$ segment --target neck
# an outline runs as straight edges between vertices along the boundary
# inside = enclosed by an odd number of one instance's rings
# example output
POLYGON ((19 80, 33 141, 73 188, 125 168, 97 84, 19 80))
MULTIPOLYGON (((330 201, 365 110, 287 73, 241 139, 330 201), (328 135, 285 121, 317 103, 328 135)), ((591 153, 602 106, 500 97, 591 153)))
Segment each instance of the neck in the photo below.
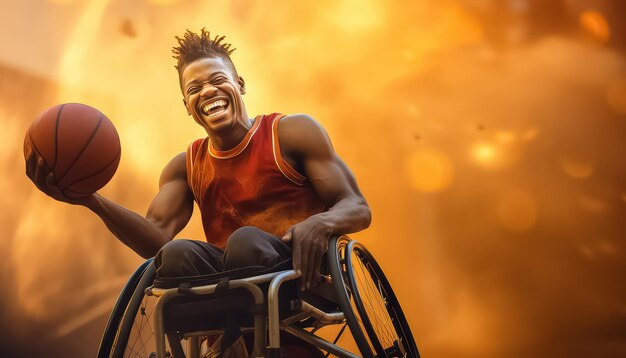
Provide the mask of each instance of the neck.
POLYGON ((217 132, 207 132, 214 150, 223 151, 230 150, 238 145, 244 138, 252 126, 254 121, 255 120, 245 117, 244 119, 236 121, 234 126, 225 130, 217 132))

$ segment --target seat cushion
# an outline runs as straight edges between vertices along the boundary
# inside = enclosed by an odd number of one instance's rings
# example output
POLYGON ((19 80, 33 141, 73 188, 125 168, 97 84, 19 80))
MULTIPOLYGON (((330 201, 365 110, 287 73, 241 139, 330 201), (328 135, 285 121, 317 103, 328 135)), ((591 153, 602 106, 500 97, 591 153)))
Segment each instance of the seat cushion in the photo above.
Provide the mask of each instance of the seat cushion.
POLYGON ((252 266, 226 271, 204 275, 192 276, 166 277, 157 277, 154 281, 153 285, 155 288, 166 289, 179 287, 183 283, 190 285, 187 287, 195 287, 215 284, 221 281, 239 279, 261 275, 281 271, 292 269, 292 260, 288 259, 283 261, 272 267, 260 266, 252 266))

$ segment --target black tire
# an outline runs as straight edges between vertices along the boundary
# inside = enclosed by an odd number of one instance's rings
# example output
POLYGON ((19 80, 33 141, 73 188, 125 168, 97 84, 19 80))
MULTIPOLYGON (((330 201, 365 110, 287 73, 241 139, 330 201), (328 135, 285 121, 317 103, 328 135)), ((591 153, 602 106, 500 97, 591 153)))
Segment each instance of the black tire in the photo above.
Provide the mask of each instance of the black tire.
POLYGON ((351 241, 347 236, 342 236, 332 243, 337 251, 337 261, 342 263, 342 277, 350 294, 350 310, 356 309, 355 315, 360 329, 367 333, 368 349, 375 352, 377 357, 400 357, 419 358, 420 356, 408 323, 399 303, 388 281, 378 263, 364 245, 356 241, 351 241))
POLYGON ((123 288, 117 301, 110 315, 102 337, 97 356, 99 358, 107 358, 110 354, 122 319, 133 294, 137 286, 148 266, 152 263, 153 259, 151 258, 146 261, 141 265, 138 268, 129 279, 123 288))
POLYGON ((153 284, 155 273, 155 268, 153 264, 149 264, 146 268, 137 284, 129 301, 120 324, 113 346, 112 358, 134 357, 149 356, 151 352, 140 352, 147 349, 146 339, 154 339, 152 333, 147 337, 143 337, 143 330, 153 332, 151 318, 152 306, 147 312, 145 306, 148 298, 145 294, 145 289, 153 284), (133 326, 138 332, 133 332, 134 338, 130 339, 133 326), (142 317, 138 323, 137 317, 142 317))
POLYGON ((338 302, 339 307, 343 313, 354 340, 358 347, 363 358, 373 358, 374 354, 372 348, 355 311, 351 302, 352 294, 351 290, 348 285, 348 281, 345 263, 345 251, 346 245, 349 240, 346 236, 332 237, 329 243, 327 258, 328 268, 332 278, 332 282, 338 302))

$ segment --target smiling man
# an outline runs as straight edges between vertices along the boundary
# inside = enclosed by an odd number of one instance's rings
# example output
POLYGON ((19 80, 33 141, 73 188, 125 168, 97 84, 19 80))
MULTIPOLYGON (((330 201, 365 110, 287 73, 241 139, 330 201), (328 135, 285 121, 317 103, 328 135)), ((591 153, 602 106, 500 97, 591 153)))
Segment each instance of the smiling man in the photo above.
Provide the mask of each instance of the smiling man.
MULTIPOLYGON (((187 31, 173 50, 184 104, 188 114, 206 131, 207 136, 191 143, 186 151, 175 156, 165 167, 159 180, 160 190, 150 205, 145 218, 97 194, 81 199, 68 199, 54 184, 54 178, 39 158, 29 158, 28 174, 40 189, 57 200, 86 206, 98 215, 116 237, 144 258, 155 256, 157 276, 164 277, 197 275, 254 265, 272 266, 292 256, 294 269, 301 274, 300 285, 302 290, 310 289, 319 282, 321 261, 331 236, 356 232, 368 227, 371 219, 370 210, 349 169, 335 153, 327 134, 318 122, 304 114, 285 115, 277 113, 249 117, 242 97, 245 93, 245 83, 230 58, 230 45, 222 43, 224 36, 211 38, 209 32, 203 29, 199 34, 187 31), (187 225, 192 214, 194 200, 200 209, 206 242, 173 238, 187 225)), ((224 348, 238 337, 223 343, 224 348)))

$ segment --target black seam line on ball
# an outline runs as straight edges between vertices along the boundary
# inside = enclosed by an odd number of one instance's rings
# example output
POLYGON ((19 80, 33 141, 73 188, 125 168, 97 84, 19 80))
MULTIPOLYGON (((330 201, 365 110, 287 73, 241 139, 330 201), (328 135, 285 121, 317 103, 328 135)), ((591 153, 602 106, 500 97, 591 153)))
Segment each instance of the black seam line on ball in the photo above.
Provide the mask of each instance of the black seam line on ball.
POLYGON ((53 172, 56 166, 58 155, 58 136, 59 124, 61 116, 61 113, 65 105, 66 104, 62 104, 57 114, 55 125, 55 131, 54 158, 51 170, 53 172))
POLYGON ((66 169, 64 173, 57 179, 57 182, 61 182, 61 181, 74 165, 80 158, 86 149, 87 148, 97 132, 102 122, 104 116, 101 112, 98 122, 98 123, 90 136, 88 140, 80 151, 79 153, 72 162, 66 169))
POLYGON ((51 173, 52 171, 52 170, 50 166, 45 159, 39 150, 32 136, 32 133, 29 129, 28 134, 33 148, 37 154, 43 161, 46 166, 51 173))
POLYGON ((121 152, 121 148, 114 158, 108 164, 98 171, 76 180, 73 182, 65 186, 64 190, 68 190, 72 191, 76 193, 84 194, 88 194, 90 193, 86 193, 78 192, 68 188, 75 184, 87 179, 88 179, 101 173, 108 169, 111 165, 113 165, 120 156, 121 152))

